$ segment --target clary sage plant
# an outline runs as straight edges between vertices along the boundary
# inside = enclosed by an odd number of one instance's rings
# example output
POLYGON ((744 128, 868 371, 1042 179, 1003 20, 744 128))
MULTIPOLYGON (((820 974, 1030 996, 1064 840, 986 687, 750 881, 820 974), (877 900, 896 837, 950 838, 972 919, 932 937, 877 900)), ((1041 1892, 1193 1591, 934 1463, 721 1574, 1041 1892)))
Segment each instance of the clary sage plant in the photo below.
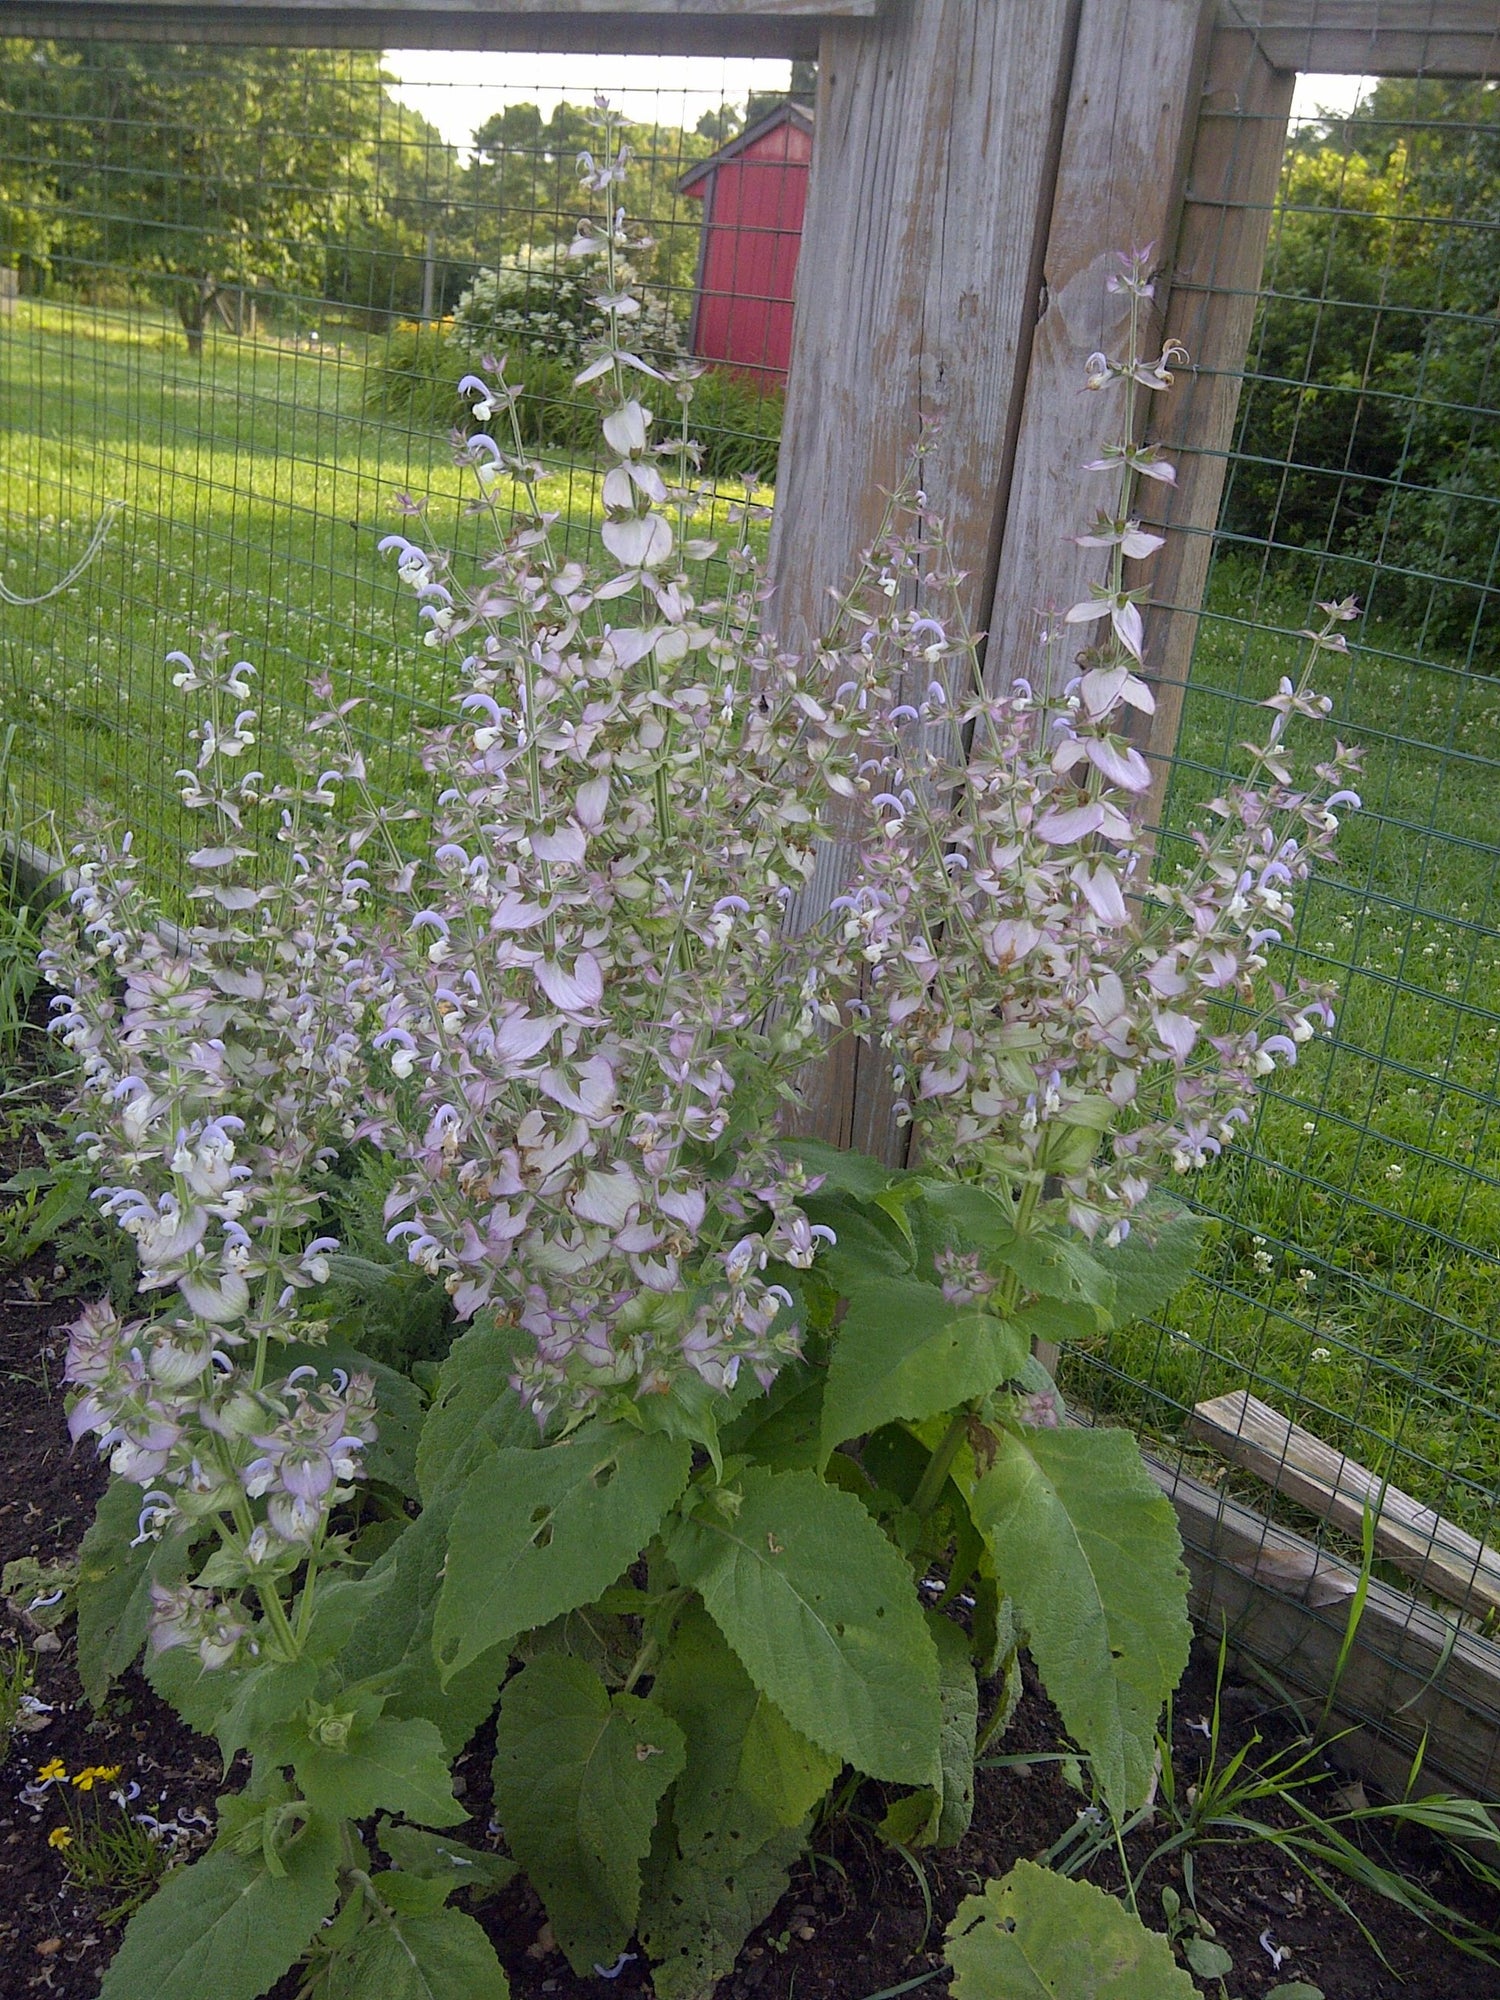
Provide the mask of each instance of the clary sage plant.
POLYGON ((845 1768, 886 1786, 884 1832, 905 1845, 957 1841, 969 1823, 975 1756, 1008 1722, 1028 1647, 1106 1811, 1124 1815, 1150 1790, 1159 1714, 1187 1659, 1186 1583, 1173 1517, 1126 1432, 1075 1425, 1035 1353, 1158 1308, 1191 1268, 1197 1225, 1160 1190, 1234 1143, 1261 1083, 1331 1021, 1328 995, 1271 976, 1298 887, 1330 852, 1354 757, 1338 745, 1302 776, 1289 743, 1329 708, 1309 679, 1353 608, 1331 605, 1180 868, 1151 867, 1133 719, 1151 711, 1140 601, 1123 568, 1160 545, 1135 516, 1138 482, 1173 476, 1139 434, 1137 402, 1167 388, 1181 350, 1145 355, 1148 257, 1122 259, 1123 354, 1086 364, 1113 437, 1086 475, 1106 497, 1080 539, 1105 553, 1103 581, 1055 625, 1049 662, 979 661, 916 470, 818 647, 796 659, 768 638, 745 506, 726 547, 699 535, 689 372, 667 380, 631 346, 622 153, 602 112, 602 152, 581 167, 604 218, 574 241, 608 332, 579 373, 603 409, 602 557, 564 555, 498 363, 465 383, 476 426, 459 449, 494 520, 494 553, 461 577, 411 519, 387 544, 432 647, 462 662, 452 721, 426 742, 431 809, 380 804, 368 790, 349 712, 326 685, 298 781, 274 786, 255 768, 252 670, 215 647, 175 665, 201 716, 182 795, 204 832, 187 859, 199 921, 177 931, 151 906, 127 847, 92 841, 46 953, 63 1038, 81 1063, 80 1142, 140 1260, 134 1316, 89 1306, 70 1337, 71 1430, 95 1438, 115 1474, 83 1551, 79 1663, 94 1696, 145 1647, 150 1681, 250 1775, 222 1804, 218 1840, 135 1917, 104 1985, 105 2000, 254 2000, 300 1959, 309 1995, 494 1997, 506 1981, 483 1930, 449 1900, 526 1872, 580 1975, 643 1949, 662 2000, 708 1994, 773 1903, 845 1768), (467 1321, 430 1393, 349 1349, 330 1300, 329 1170, 365 1148, 390 1162, 389 1232, 467 1321), (900 1170, 793 1137, 806 1067, 844 1034, 866 1036, 893 1064, 915 1164, 900 1170), (449 1763, 493 1712, 499 1852, 458 1843, 449 1763), (819 922, 789 923, 835 813, 856 826, 846 878, 819 922))

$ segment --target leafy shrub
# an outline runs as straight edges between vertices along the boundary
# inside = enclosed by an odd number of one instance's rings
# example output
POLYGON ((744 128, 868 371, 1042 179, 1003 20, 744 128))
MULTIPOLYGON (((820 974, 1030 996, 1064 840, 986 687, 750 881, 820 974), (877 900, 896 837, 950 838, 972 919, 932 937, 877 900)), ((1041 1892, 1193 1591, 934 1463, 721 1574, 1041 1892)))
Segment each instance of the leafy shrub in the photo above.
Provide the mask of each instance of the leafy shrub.
MULTIPOLYGON (((567 245, 528 246, 502 257, 497 267, 480 269, 453 309, 452 341, 476 364, 487 351, 548 358, 577 367, 591 345, 607 335, 610 321, 597 304, 597 286, 588 279, 580 263, 569 258, 567 245)), ((639 283, 635 271, 621 258, 616 269, 617 286, 634 294, 638 304, 627 331, 633 346, 655 362, 681 352, 681 328, 668 297, 639 283)))
MULTIPOLYGON (((710 479, 734 480, 747 475, 759 483, 774 482, 784 399, 779 391, 763 389, 727 370, 708 370, 692 384, 692 423, 700 445, 699 470, 710 479)), ((447 327, 405 324, 388 336, 382 359, 371 372, 364 403, 371 412, 466 429, 472 422, 469 402, 459 394, 458 384, 475 364, 453 340, 447 327)), ((514 407, 520 438, 529 449, 587 453, 598 447, 598 409, 574 387, 574 365, 545 356, 522 354, 505 372, 518 393, 514 407)))
MULTIPOLYGON (((448 1764, 497 1705, 493 1795, 507 1841, 581 1977, 640 1937, 660 2000, 706 1995, 774 1900, 844 1766, 894 1789, 885 1831, 907 1847, 963 1837, 978 1747, 1005 1728, 1026 1643, 1108 1814, 1137 1810, 1154 1782, 1157 1718, 1188 1657, 1187 1580, 1172 1512, 1124 1431, 1072 1426, 1035 1349, 1159 1309, 1192 1265, 1199 1227, 1156 1187, 1232 1143, 1260 1084, 1331 1018, 1326 993, 1271 983, 1267 952, 1315 861, 1330 852, 1350 754, 1293 778, 1286 729, 1327 710, 1308 682, 1351 607, 1331 606, 1185 872, 1136 893, 1149 771, 1123 735, 1124 711, 1151 707, 1124 564, 1156 546, 1131 512, 1137 480, 1167 471, 1135 437, 1135 402, 1171 379, 1140 347, 1149 285, 1138 257, 1125 260, 1126 355, 1089 361, 1089 384, 1123 400, 1111 504, 1089 531, 1108 574, 1065 623, 1101 626, 1066 696, 984 689, 940 535, 911 487, 811 660, 788 659, 759 635, 760 585, 740 509, 724 600, 699 601, 688 569, 717 551, 685 534, 692 468, 631 391, 643 365, 618 335, 578 376, 602 383, 606 560, 590 571, 552 547, 514 385, 470 376, 458 385, 479 425, 456 453, 484 490, 507 479, 526 499, 471 586, 419 540, 387 538, 435 649, 462 651, 455 719, 426 745, 434 796, 409 810, 370 797, 347 712, 324 682, 297 783, 266 797, 240 761, 255 739, 249 668, 210 646, 175 677, 204 707, 184 796, 206 833, 188 859, 206 919, 173 949, 125 852, 96 837, 80 855, 75 927, 56 925, 46 955, 64 1037, 83 1063, 88 1155, 142 1268, 139 1318, 91 1305, 70 1332, 71 1433, 97 1437, 115 1475, 81 1553, 78 1664, 93 1695, 147 1643, 152 1684, 253 1772, 206 1859, 174 1874, 130 1924, 101 2000, 198 1991, 251 2000, 305 1958, 311 1989, 379 2000, 395 1987, 494 2000, 506 1985, 482 1931, 448 1899, 505 1868, 442 1834, 462 1820, 448 1764), (389 1161, 388 1232, 465 1321, 429 1397, 339 1336, 326 1187, 331 1160, 362 1143, 389 1161), (889 1051, 923 1165, 906 1171, 786 1136, 782 1115, 807 1064, 845 1033, 889 1051), (849 876, 823 922, 788 928, 831 814, 857 802, 849 876), (380 1871, 357 1832, 379 1813, 380 1871)), ((607 205, 626 168, 607 123, 586 183, 607 205)), ((1015 1909, 1051 1937, 1054 1905, 1023 1884, 1015 1909)))

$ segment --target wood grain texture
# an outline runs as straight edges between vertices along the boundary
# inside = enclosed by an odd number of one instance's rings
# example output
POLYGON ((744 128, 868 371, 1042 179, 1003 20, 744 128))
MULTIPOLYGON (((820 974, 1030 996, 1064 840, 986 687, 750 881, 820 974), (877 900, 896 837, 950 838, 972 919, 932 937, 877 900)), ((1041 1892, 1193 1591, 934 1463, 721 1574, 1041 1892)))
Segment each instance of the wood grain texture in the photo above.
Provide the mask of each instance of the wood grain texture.
POLYGON ((1277 68, 1336 74, 1473 77, 1500 73, 1500 17, 1493 0, 1221 0, 1221 17, 1226 25, 1254 31, 1265 59, 1277 68))
MULTIPOLYGON (((1117 351, 1123 323, 1120 298, 1105 289, 1118 251, 1152 242, 1168 251, 1177 233, 1185 168, 1192 143, 1215 0, 1084 0, 1045 251, 1040 315, 1035 325, 988 630, 984 672, 989 686, 1002 689, 1020 675, 1039 685, 1047 667, 1037 644, 1047 613, 1083 599, 1089 578, 1105 574, 1105 551, 1079 549, 1070 538, 1086 528, 1097 504, 1114 502, 1113 480, 1079 471, 1120 419, 1120 394, 1094 395, 1082 390, 1083 359, 1094 350, 1117 351)), ((1066 678, 1076 646, 1064 644, 1050 652, 1053 678, 1066 678)))
POLYGON ((1269 67, 1250 34, 1218 27, 1212 36, 1165 310, 1168 330, 1187 346, 1192 363, 1158 407, 1156 433, 1179 469, 1176 489, 1153 486, 1142 511, 1166 532, 1166 544, 1148 573, 1154 603, 1146 622, 1146 656, 1157 698, 1157 712, 1141 729, 1141 747, 1153 766, 1154 783, 1147 816, 1158 824, 1179 728, 1241 390, 1242 374, 1258 298, 1273 204, 1282 167, 1295 76, 1269 67))
POLYGON ((1500 1555, 1458 1527, 1243 1390, 1197 1404, 1188 1423, 1192 1433, 1217 1453, 1357 1538, 1361 1533, 1367 1508, 1373 1517, 1374 1546, 1423 1587, 1477 1616, 1500 1609, 1500 1555))
MULTIPOLYGON (((1330 1707, 1334 1723, 1368 1726, 1366 1770, 1399 1791, 1400 1777, 1425 1738, 1424 1770, 1466 1796, 1492 1799, 1500 1782, 1500 1647, 1374 1579, 1369 1583, 1356 1640, 1345 1661, 1330 1707)), ((1147 1459, 1153 1477, 1175 1506, 1191 1581, 1191 1610, 1212 1637, 1224 1630, 1232 1646, 1269 1668, 1290 1688, 1309 1697, 1313 1716, 1319 1715, 1333 1685, 1357 1579, 1352 1569, 1179 1470, 1147 1459)), ((1345 1740, 1351 1762, 1360 1763, 1358 1738, 1345 1740)))
MULTIPOLYGON (((833 25, 822 36, 814 157, 795 315, 791 372, 771 550, 774 625, 785 643, 803 649, 827 622, 830 589, 845 586, 878 528, 886 494, 899 484, 925 423, 940 427, 922 478, 933 512, 946 522, 958 568, 968 572, 968 616, 977 624, 988 610, 1004 474, 1014 430, 1019 370, 1034 313, 1040 219, 1048 213, 1076 19, 1076 0, 974 5, 972 0, 910 0, 869 26, 833 25)), ((884 1066, 875 1053, 846 1047, 826 1064, 809 1099, 809 1129, 891 1159, 901 1154, 884 1066)), ((837 891, 844 858, 835 846, 797 917, 811 921, 837 891)))
POLYGON ((821 25, 830 18, 870 20, 884 5, 903 5, 906 0, 365 0, 284 0, 276 6, 261 0, 0 0, 0 33, 97 39, 320 47, 431 47, 461 49, 805 57, 816 54, 821 25))

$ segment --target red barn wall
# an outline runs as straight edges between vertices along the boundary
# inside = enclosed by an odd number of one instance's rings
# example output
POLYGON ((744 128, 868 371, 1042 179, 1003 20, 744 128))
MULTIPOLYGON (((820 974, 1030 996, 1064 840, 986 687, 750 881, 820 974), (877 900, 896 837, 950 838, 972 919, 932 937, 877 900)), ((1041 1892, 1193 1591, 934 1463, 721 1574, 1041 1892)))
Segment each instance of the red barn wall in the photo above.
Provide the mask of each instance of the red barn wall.
POLYGON ((695 354, 780 386, 789 366, 794 286, 807 192, 812 135, 788 120, 769 132, 742 153, 716 167, 706 188, 705 240, 692 343, 695 354))

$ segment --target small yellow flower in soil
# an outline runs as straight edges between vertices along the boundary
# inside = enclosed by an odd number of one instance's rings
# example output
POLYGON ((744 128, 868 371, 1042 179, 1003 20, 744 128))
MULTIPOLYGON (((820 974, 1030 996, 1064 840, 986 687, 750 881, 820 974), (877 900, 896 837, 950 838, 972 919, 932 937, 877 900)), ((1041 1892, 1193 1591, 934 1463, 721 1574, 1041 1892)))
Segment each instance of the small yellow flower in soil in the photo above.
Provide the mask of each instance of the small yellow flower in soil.
POLYGON ((54 1757, 38 1768, 37 1775, 37 1782, 44 1784, 56 1781, 66 1781, 68 1775, 64 1763, 58 1758, 54 1757))
POLYGON ((119 1777, 120 1766, 89 1766, 81 1770, 72 1780, 73 1787, 86 1792, 91 1791, 97 1783, 110 1783, 119 1777))
POLYGON ((47 1843, 53 1849, 62 1850, 72 1845, 74 1836, 67 1827, 56 1827, 49 1833, 47 1843))

